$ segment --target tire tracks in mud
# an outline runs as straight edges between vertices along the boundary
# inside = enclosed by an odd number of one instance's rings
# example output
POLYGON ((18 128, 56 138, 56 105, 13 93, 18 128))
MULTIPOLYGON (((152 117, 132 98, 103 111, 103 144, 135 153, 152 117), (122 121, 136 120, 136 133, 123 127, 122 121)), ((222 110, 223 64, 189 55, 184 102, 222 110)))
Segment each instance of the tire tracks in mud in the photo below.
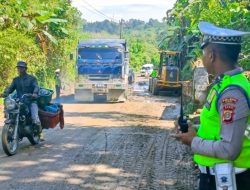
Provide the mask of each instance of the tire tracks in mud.
POLYGON ((191 165, 192 161, 189 159, 187 163, 183 163, 183 159, 185 160, 191 156, 183 151, 187 151, 183 145, 181 145, 169 136, 168 130, 165 135, 159 134, 153 139, 157 139, 149 147, 149 151, 146 157, 145 165, 142 170, 141 176, 138 182, 137 190, 159 190, 163 189, 170 190, 194 190, 194 186, 193 182, 195 181, 195 176, 193 172, 189 172, 193 170, 191 165))
MULTIPOLYGON (((195 175, 192 171, 193 167, 191 163, 190 154, 186 153, 187 149, 174 140, 170 135, 170 131, 166 131, 163 133, 154 129, 150 129, 146 132, 140 131, 141 125, 136 132, 128 127, 123 129, 117 129, 101 130, 93 136, 91 140, 81 153, 80 151, 77 157, 81 159, 75 161, 76 164, 90 165, 89 174, 83 181, 78 188, 88 189, 87 187, 95 184, 96 189, 119 190, 119 189, 154 190, 159 190, 163 189, 170 190, 194 190, 195 175), (101 174, 97 172, 99 165, 104 165, 108 166, 112 169, 120 169, 120 174, 111 176, 112 182, 104 181, 98 181, 98 177, 101 175, 105 175, 106 170, 101 174)), ((75 173, 72 173, 72 177, 74 177, 75 173)))
MULTIPOLYGON (((165 122, 158 119, 164 109, 165 101, 172 104, 177 100, 169 98, 167 99, 149 96, 145 97, 139 96, 133 96, 131 101, 123 104, 100 104, 102 105, 91 104, 65 105, 65 111, 72 114, 65 114, 68 119, 67 125, 63 131, 54 130, 50 132, 48 137, 43 145, 35 153, 30 150, 22 154, 16 156, 16 160, 21 157, 21 160, 44 159, 48 158, 56 160, 56 163, 48 163, 31 168, 33 173, 33 178, 38 179, 43 176, 43 172, 48 173, 62 174, 58 180, 52 182, 46 181, 31 182, 38 186, 29 186, 35 190, 40 190, 42 186, 44 189, 67 190, 194 190, 194 184, 196 180, 189 149, 175 141, 170 135, 172 131, 171 122, 165 122), (28 157, 29 151, 35 157, 31 159, 28 157), (152 109, 152 104, 155 100, 154 109, 152 109), (100 123, 96 122, 100 117, 100 123), (104 113, 104 115, 97 114, 95 113, 104 113)), ((25 180, 27 180, 22 178, 23 182, 15 182, 12 187, 28 190, 25 180)), ((22 175, 21 170, 16 170, 12 177, 15 179, 22 175)), ((8 181, 4 182, 7 188, 8 181)), ((27 175, 30 181, 31 175, 27 175)), ((29 171, 25 169, 26 174, 29 171)))
POLYGON ((147 178, 147 171, 149 168, 148 166, 149 164, 152 165, 152 160, 153 162, 152 158, 154 149, 154 146, 156 141, 156 137, 154 137, 149 144, 148 148, 148 152, 146 154, 145 160, 143 166, 141 170, 140 177, 138 181, 138 185, 136 189, 138 190, 141 189, 141 185, 143 184, 143 180, 146 176, 147 178))

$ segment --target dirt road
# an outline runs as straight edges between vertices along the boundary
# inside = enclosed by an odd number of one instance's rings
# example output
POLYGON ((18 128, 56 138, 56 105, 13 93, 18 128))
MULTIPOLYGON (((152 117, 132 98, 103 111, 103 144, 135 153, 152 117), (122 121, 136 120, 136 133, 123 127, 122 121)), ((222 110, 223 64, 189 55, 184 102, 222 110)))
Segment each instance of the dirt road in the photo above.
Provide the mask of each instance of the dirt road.
POLYGON ((64 105, 66 126, 63 130, 58 128, 45 131, 45 135, 46 141, 37 146, 33 147, 26 140, 21 143, 19 153, 12 157, 7 157, 4 153, 0 144, 0 190, 81 190, 165 190, 195 190, 196 175, 191 160, 189 149, 175 141, 170 135, 173 129, 173 120, 178 113, 178 99, 174 97, 153 97, 144 92, 147 87, 145 82, 141 81, 132 87, 128 102, 122 103, 108 104, 104 103, 98 104, 75 104, 71 95, 63 97, 62 101, 64 105), (161 121, 161 117, 169 119, 161 121))

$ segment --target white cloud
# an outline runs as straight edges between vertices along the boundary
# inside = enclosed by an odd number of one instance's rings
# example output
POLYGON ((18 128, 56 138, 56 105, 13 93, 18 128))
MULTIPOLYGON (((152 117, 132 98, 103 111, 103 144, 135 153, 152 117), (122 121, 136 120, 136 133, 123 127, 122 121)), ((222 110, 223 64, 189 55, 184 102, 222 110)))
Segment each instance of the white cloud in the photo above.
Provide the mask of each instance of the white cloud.
POLYGON ((72 5, 82 12, 83 18, 89 21, 99 21, 103 20, 107 18, 96 11, 93 7, 106 15, 110 18, 117 20, 123 19, 127 20, 131 18, 147 21, 151 18, 161 20, 165 15, 167 10, 172 8, 176 0, 152 0, 148 1, 144 0, 128 0, 124 1, 114 0, 72 0, 72 5))

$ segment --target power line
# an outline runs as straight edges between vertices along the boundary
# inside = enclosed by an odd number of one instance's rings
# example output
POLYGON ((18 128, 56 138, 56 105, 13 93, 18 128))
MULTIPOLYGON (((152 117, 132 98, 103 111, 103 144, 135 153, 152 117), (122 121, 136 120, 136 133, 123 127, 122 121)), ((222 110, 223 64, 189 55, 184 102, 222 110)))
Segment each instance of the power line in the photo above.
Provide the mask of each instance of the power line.
POLYGON ((97 14, 98 12, 98 14, 103 16, 109 19, 114 22, 119 23, 120 33, 120 39, 122 36, 122 32, 123 24, 122 20, 118 21, 113 18, 110 17, 105 14, 97 9, 86 1, 87 0, 82 0, 83 2, 91 8, 94 10, 92 10, 90 9, 85 6, 82 6, 82 7, 91 12, 97 14))
POLYGON ((112 21, 115 22, 119 23, 119 21, 115 20, 115 19, 108 16, 102 12, 97 9, 85 0, 81 0, 86 4, 87 4, 87 5, 98 13, 112 21))
POLYGON ((99 16, 101 15, 99 14, 93 10, 85 6, 81 5, 81 7, 82 7, 90 12, 91 12, 99 16))
POLYGON ((97 9, 85 0, 82 1, 86 3, 84 4, 86 4, 98 13, 107 18, 111 20, 112 20, 114 19, 110 17, 105 14, 97 9))
MULTIPOLYGON (((97 12, 92 9, 89 8, 89 7, 82 5, 79 6, 81 7, 92 13, 93 13, 98 16, 102 16, 103 17, 103 15, 101 15, 101 14, 97 12)), ((109 19, 110 19, 110 18, 109 17, 109 19)))

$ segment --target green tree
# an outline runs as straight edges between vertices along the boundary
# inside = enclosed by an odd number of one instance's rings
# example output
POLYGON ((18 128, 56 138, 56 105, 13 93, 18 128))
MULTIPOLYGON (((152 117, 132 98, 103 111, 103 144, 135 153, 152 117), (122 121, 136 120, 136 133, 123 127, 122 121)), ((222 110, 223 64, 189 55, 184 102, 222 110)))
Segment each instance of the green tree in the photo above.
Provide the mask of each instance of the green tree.
POLYGON ((1 61, 0 65, 3 71, 7 70, 10 72, 1 72, 0 90, 2 91, 10 82, 12 78, 16 75, 16 71, 15 67, 17 60, 21 59, 28 62, 29 66, 29 72, 37 76, 40 84, 46 87, 52 87, 54 83, 54 71, 56 68, 60 68, 65 76, 64 79, 68 78, 73 79, 74 77, 74 62, 69 60, 69 54, 74 51, 79 38, 86 38, 89 36, 82 32, 82 24, 81 15, 77 9, 72 7, 69 0, 55 0, 51 1, 35 0, 31 2, 30 0, 0 0, 0 55, 1 61))
MULTIPOLYGON (((194 0, 190 1, 186 0, 177 0, 177 1, 174 7, 171 11, 167 11, 167 16, 164 20, 167 28, 166 32, 162 34, 164 40, 161 44, 161 48, 173 49, 181 51, 185 58, 183 61, 185 64, 185 71, 182 73, 190 73, 190 75, 186 75, 188 79, 191 75, 191 68, 190 64, 195 60, 200 57, 201 57, 201 53, 199 45, 200 43, 201 35, 198 29, 198 23, 201 21, 207 21, 223 27, 228 27, 234 29, 241 30, 250 31, 250 10, 249 6, 250 4, 248 0, 241 0, 237 1, 227 0, 219 0, 221 1, 213 0, 194 0)), ((250 54, 249 50, 250 46, 250 41, 248 38, 247 41, 243 44, 242 53, 240 60, 240 64, 246 69, 250 69, 250 54)))

